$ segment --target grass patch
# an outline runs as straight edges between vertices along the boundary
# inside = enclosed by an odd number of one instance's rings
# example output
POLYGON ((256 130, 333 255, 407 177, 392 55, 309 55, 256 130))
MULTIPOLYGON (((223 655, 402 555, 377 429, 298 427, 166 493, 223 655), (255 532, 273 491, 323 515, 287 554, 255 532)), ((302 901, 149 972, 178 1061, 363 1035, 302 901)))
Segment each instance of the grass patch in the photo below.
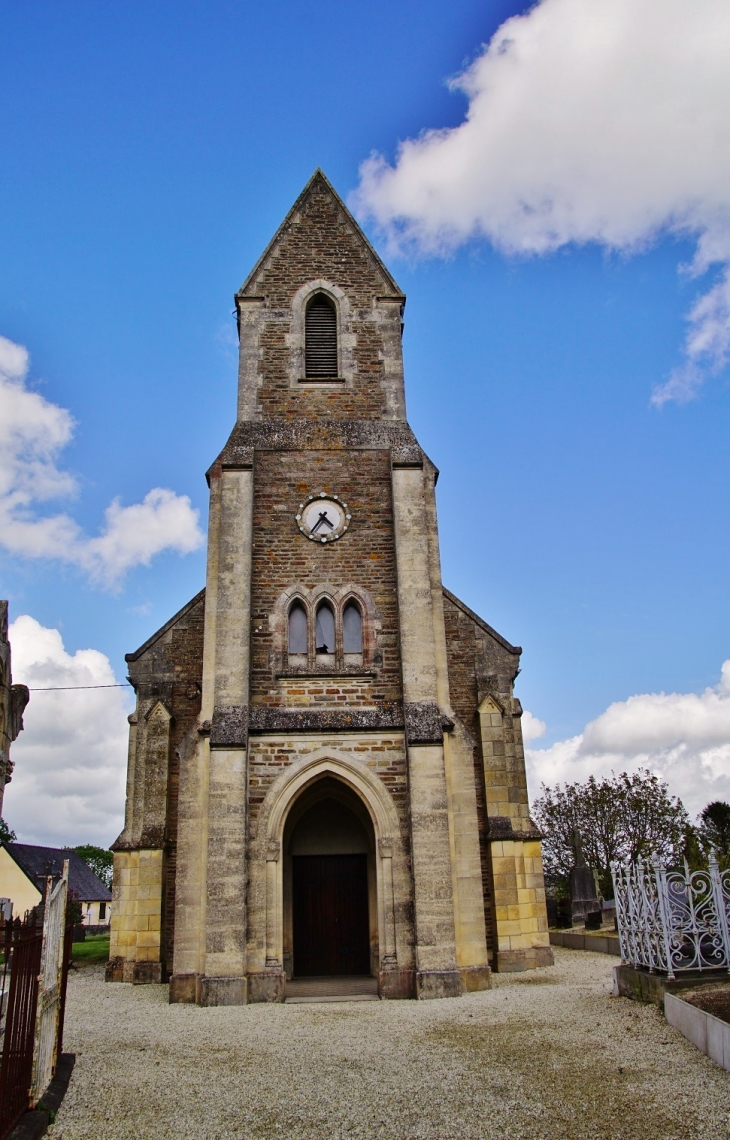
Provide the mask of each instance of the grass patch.
POLYGON ((88 937, 83 941, 72 944, 72 961, 107 961, 109 957, 109 951, 110 939, 108 935, 93 935, 88 937))

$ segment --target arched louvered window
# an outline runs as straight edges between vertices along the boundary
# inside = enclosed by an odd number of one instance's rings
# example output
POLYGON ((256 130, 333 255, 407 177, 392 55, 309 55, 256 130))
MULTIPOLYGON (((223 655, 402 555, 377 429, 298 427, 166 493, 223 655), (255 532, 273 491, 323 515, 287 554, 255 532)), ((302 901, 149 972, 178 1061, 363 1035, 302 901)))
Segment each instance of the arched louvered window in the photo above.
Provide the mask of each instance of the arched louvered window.
POLYGON ((343 653, 361 654, 363 650, 362 627, 362 616, 359 606, 353 601, 349 601, 345 607, 343 614, 343 653))
POLYGON ((337 330, 337 317, 334 303, 323 293, 316 293, 308 303, 305 316, 305 375, 307 379, 336 379, 338 375, 337 330))
POLYGON ((303 605, 299 602, 295 602, 289 611, 288 628, 288 654, 307 654, 308 650, 307 639, 307 615, 303 605))
POLYGON ((317 608, 316 621, 316 653, 321 654, 335 654, 335 620, 333 610, 328 602, 324 602, 317 608))

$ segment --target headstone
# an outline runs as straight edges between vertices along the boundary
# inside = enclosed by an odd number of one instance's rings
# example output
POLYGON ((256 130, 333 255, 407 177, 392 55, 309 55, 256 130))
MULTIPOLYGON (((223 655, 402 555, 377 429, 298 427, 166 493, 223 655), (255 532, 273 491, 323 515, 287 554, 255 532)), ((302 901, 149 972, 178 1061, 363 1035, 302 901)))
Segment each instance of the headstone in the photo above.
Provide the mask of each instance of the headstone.
POLYGON ((585 916, 585 930, 600 930, 602 926, 602 914, 601 910, 597 909, 596 910, 587 912, 585 916))
POLYGON ((565 897, 558 900, 558 916, 557 927, 560 929, 569 929, 573 926, 572 913, 572 899, 565 897))
POLYGON ((575 865, 571 871, 571 916, 573 925, 584 925, 588 914, 596 911, 600 912, 602 899, 599 901, 595 873, 592 868, 588 867, 585 860, 580 833, 576 828, 573 834, 573 844, 575 856, 575 865))

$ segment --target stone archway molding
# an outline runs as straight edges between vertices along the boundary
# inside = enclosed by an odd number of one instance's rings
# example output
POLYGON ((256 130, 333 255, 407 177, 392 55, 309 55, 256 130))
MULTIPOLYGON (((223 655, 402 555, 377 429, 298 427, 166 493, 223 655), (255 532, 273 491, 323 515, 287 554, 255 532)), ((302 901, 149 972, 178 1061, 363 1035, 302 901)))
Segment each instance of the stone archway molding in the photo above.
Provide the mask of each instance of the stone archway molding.
POLYGON ((381 966, 394 965, 397 961, 396 953, 393 860, 395 838, 399 833, 398 817, 388 791, 366 765, 346 753, 329 748, 321 748, 292 765, 277 778, 266 795, 259 818, 256 842, 264 846, 266 863, 266 969, 281 969, 283 964, 283 834, 289 811, 303 791, 319 779, 329 776, 341 781, 359 797, 369 812, 375 835, 375 853, 381 966))
POLYGON ((359 604, 362 616, 363 668, 371 668, 376 654, 378 642, 377 633, 379 626, 375 604, 371 594, 359 584, 352 582, 339 586, 324 582, 310 589, 302 583, 296 583, 281 592, 274 603, 272 632, 274 636, 274 650, 277 672, 285 670, 288 664, 288 616, 292 604, 296 599, 302 604, 307 614, 308 624, 308 636, 313 631, 317 607, 322 600, 329 600, 337 616, 336 620, 341 624, 343 607, 350 598, 359 604))

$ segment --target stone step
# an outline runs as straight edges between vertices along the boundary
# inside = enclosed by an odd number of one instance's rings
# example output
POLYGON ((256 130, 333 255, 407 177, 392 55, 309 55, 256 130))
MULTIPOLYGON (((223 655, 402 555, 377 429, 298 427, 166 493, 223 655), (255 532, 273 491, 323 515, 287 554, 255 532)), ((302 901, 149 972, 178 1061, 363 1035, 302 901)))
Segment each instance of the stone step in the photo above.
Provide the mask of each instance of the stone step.
POLYGON ((311 977, 288 980, 286 984, 285 1003, 301 1003, 362 1000, 379 1000, 377 979, 370 976, 336 976, 332 977, 311 977))

